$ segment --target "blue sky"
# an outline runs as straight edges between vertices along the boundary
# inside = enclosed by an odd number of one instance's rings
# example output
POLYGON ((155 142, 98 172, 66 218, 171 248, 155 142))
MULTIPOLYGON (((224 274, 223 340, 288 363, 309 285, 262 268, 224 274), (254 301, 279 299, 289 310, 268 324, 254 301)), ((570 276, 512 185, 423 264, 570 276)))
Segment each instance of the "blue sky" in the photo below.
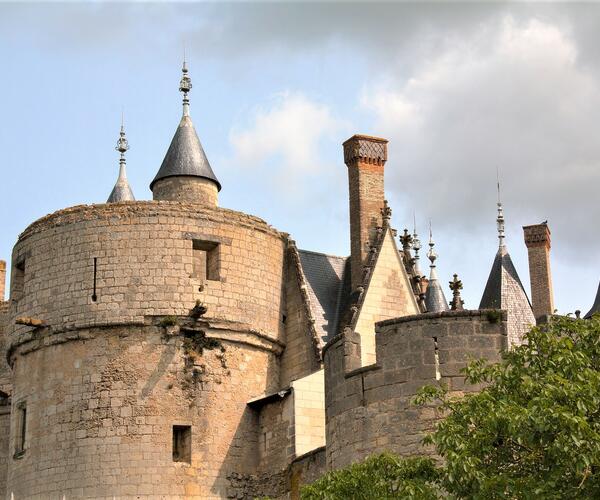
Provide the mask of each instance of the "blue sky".
POLYGON ((247 3, 173 4, 0 4, 0 111, 0 147, 3 153, 0 211, 0 257, 8 260, 17 235, 33 220, 66 206, 105 202, 118 174, 118 153, 114 150, 123 106, 130 149, 127 155, 128 176, 137 199, 151 199, 149 184, 160 165, 181 114, 181 95, 177 92, 183 48, 186 44, 192 82, 191 114, 212 167, 221 182, 220 205, 259 216, 294 237, 301 248, 347 255, 349 240, 346 168, 342 161, 341 142, 356 132, 390 138, 386 186, 396 228, 412 227, 413 211, 423 240, 431 217, 437 246, 439 275, 446 281, 456 271, 463 280, 466 305, 475 309, 478 305, 497 246, 495 223, 496 168, 500 169, 509 249, 528 292, 528 268, 521 226, 548 219, 553 235, 552 261, 556 304, 561 313, 591 307, 600 276, 600 236, 595 228, 600 212, 596 191, 600 178, 600 143, 596 136, 600 115, 600 67, 596 5, 484 4, 247 3))

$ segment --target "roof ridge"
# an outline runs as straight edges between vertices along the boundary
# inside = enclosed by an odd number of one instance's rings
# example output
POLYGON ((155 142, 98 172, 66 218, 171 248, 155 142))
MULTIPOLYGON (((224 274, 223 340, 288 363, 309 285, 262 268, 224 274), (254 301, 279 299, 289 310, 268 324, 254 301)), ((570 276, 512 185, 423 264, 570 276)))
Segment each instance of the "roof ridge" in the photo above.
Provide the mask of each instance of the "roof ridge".
POLYGON ((301 249, 297 248, 298 252, 308 253, 318 255, 340 259, 341 259, 345 260, 349 258, 349 256, 340 256, 332 254, 325 253, 323 252, 319 252, 311 250, 301 249))

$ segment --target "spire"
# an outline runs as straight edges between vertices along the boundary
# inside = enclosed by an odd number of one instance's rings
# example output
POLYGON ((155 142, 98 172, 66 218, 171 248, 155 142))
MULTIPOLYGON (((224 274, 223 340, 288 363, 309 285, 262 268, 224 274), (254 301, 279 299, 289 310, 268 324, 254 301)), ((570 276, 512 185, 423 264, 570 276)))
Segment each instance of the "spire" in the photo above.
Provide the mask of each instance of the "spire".
MULTIPOLYGON (((182 69, 182 75, 179 85, 179 91, 183 93, 183 115, 160 168, 156 176, 150 184, 150 189, 154 191, 153 186, 158 181, 170 177, 201 178, 212 182, 220 192, 221 186, 212 169, 201 144, 190 116, 189 107, 189 93, 192 88, 192 83, 189 75, 187 62, 184 57, 182 69)), ((167 199, 179 199, 179 195, 184 193, 170 193, 175 196, 167 199)))
POLYGON ((414 222, 413 228, 412 247, 414 251, 414 269, 416 274, 419 275, 421 274, 419 267, 419 261, 420 259, 419 252, 422 246, 419 238, 418 237, 416 223, 416 215, 417 214, 413 213, 413 224, 414 222))
POLYGON ((500 186, 498 170, 497 171, 497 209, 498 213, 497 218, 497 226, 499 242, 499 248, 501 249, 505 247, 505 222, 503 213, 503 209, 500 197, 500 186))
POLYGON ((441 286, 438 279, 435 262, 437 258, 437 255, 434 250, 434 246, 435 244, 432 237, 431 221, 430 220, 429 237, 429 249, 427 256, 431 263, 430 266, 430 276, 425 298, 425 303, 427 312, 440 312, 448 310, 448 305, 441 286))
POLYGON ((136 201, 127 179, 126 172, 126 163, 125 154, 129 147, 128 141, 126 137, 124 126, 124 118, 122 112, 121 121, 121 126, 118 140, 115 149, 120 153, 119 166, 119 175, 116 183, 107 201, 109 203, 127 201, 136 201))

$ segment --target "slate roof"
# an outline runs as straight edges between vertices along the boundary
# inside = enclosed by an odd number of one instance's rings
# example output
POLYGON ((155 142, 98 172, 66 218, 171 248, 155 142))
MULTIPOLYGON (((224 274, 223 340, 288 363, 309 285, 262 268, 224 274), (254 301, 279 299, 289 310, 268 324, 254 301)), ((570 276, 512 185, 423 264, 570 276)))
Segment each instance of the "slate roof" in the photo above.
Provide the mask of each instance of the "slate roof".
POLYGON ((509 254, 505 246, 502 246, 498 251, 495 257, 486 285, 479 307, 479 309, 498 309, 502 308, 502 279, 503 275, 502 270, 504 269, 509 276, 516 282, 523 291, 528 302, 529 307, 532 308, 527 295, 509 254))
POLYGON ((587 319, 591 318, 592 315, 596 313, 600 313, 600 283, 599 285, 595 300, 593 305, 589 312, 586 314, 584 318, 587 319))
POLYGON ((178 176, 190 176, 204 178, 213 181, 220 192, 221 186, 214 173, 210 165, 199 139, 190 116, 184 115, 181 120, 158 172, 150 185, 150 190, 158 180, 169 177, 178 176))
POLYGON ((116 183, 108 198, 107 203, 111 203, 125 201, 136 201, 132 191, 127 179, 124 165, 121 165, 119 175, 116 183))
POLYGON ((427 287, 425 299, 425 305, 428 312, 441 312, 449 310, 448 304, 444 295, 442 287, 438 279, 430 279, 427 287))
POLYGON ((349 288, 349 259, 345 257, 334 256, 305 250, 298 250, 303 273, 306 280, 310 305, 315 321, 315 329, 324 343, 336 334, 339 320, 340 309, 346 301, 344 295, 344 288, 349 288))

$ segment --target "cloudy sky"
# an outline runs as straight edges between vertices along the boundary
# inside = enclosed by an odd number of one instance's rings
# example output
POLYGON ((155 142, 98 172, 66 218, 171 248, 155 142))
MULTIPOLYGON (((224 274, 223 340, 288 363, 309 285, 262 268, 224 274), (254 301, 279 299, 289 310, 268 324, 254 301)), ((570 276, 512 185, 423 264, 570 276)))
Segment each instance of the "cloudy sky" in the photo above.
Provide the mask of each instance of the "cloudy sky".
POLYGON ((527 258, 521 226, 548 220, 553 235, 552 261, 556 305, 560 312, 590 309, 600 278, 600 50, 600 4, 422 3, 264 3, 0 4, 0 148, 1 152, 0 257, 8 260, 17 235, 34 219, 69 205, 105 202, 117 177, 118 155, 114 149, 123 106, 129 143, 128 174, 137 199, 151 199, 148 185, 158 169, 182 113, 178 86, 183 49, 186 45, 192 80, 191 113, 212 166, 223 186, 220 205, 258 215, 280 230, 290 232, 301 248, 346 256, 349 250, 347 181, 340 143, 356 132, 390 139, 385 185, 396 229, 412 228, 413 212, 424 241, 431 218, 442 277, 447 281, 455 271, 463 280, 466 306, 477 308, 496 249, 496 169, 500 171, 509 249, 525 286, 529 290, 527 258))

